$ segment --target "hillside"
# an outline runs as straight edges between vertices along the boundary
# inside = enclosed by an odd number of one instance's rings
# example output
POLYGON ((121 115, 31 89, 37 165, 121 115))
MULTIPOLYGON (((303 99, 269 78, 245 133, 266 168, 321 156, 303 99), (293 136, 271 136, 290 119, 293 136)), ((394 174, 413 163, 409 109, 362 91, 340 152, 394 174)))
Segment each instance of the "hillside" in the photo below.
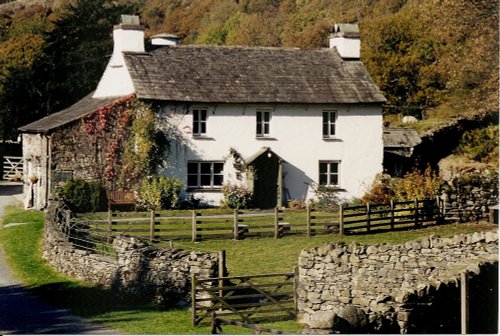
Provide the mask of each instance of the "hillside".
POLYGON ((148 36, 163 32, 179 34, 184 44, 212 44, 278 46, 309 48, 325 47, 333 23, 358 22, 361 30, 362 46, 362 60, 389 100, 385 108, 386 120, 396 122, 404 115, 413 115, 423 120, 418 127, 428 129, 443 121, 457 116, 487 111, 498 111, 498 0, 473 1, 467 0, 250 0, 121 0, 112 2, 107 0, 63 0, 59 1, 36 1, 32 6, 0 6, 0 132, 5 137, 13 137, 18 126, 58 110, 72 103, 94 89, 112 49, 110 36, 112 28, 121 13, 135 13, 140 15, 148 36))

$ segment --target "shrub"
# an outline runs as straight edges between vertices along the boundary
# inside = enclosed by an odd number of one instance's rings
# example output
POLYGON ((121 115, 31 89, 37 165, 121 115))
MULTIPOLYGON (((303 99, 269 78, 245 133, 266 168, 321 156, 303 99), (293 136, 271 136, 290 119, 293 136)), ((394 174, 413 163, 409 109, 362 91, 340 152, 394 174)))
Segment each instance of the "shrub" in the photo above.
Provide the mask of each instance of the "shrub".
POLYGON ((225 184, 222 189, 224 197, 223 205, 227 206, 232 209, 245 209, 250 208, 253 196, 253 193, 245 187, 236 185, 225 184))
POLYGON ((323 185, 314 185, 315 199, 315 203, 318 207, 323 208, 336 207, 340 202, 338 194, 338 190, 336 187, 332 187, 323 185))
POLYGON ((293 199, 288 201, 288 208, 297 210, 304 209, 306 208, 306 204, 304 201, 300 200, 295 200, 293 199))
POLYGON ((394 192, 392 189, 391 182, 392 184, 391 176, 386 174, 378 174, 375 179, 369 191, 361 198, 364 203, 371 203, 382 204, 389 203, 394 197, 394 192))
POLYGON ((89 212, 102 211, 106 209, 106 189, 102 181, 88 181, 79 178, 66 182, 66 184, 59 190, 59 197, 66 202, 71 209, 76 212, 89 212))
POLYGON ((415 170, 409 173, 405 174, 403 178, 393 178, 388 175, 378 175, 375 180, 371 188, 362 198, 363 202, 368 203, 375 203, 382 204, 389 203, 391 199, 398 201, 403 201, 417 199, 434 199, 437 195, 439 190, 443 183, 442 179, 428 166, 423 173, 415 169, 415 170))
POLYGON ((180 197, 179 196, 182 184, 177 178, 157 177, 153 177, 151 178, 144 178, 141 185, 140 192, 140 200, 148 209, 153 210, 170 209, 177 208, 179 205, 180 197))
POLYGON ((434 199, 437 195, 439 189, 443 182, 441 178, 437 174, 433 172, 431 168, 427 167, 423 174, 417 170, 408 173, 401 179, 395 179, 393 188, 396 199, 402 201, 416 199, 434 199))
POLYGON ((498 125, 490 125, 490 126, 483 128, 465 132, 456 151, 462 154, 472 160, 481 162, 498 164, 498 149, 499 127, 498 125))

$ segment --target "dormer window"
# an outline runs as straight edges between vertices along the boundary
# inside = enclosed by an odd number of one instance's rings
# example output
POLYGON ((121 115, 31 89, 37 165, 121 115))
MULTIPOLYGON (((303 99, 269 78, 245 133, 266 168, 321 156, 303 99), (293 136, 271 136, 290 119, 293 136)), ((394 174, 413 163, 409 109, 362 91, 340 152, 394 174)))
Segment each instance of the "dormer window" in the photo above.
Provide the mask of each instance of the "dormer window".
POLYGON ((259 137, 268 137, 270 134, 270 129, 271 111, 269 110, 257 110, 256 113, 256 136, 259 137))
POLYGON ((331 110, 327 111, 323 111, 323 138, 330 138, 335 137, 336 131, 336 127, 337 111, 331 110))
POLYGON ((206 135, 207 129, 207 118, 208 114, 206 108, 194 108, 192 109, 193 115, 193 135, 196 136, 202 136, 206 135))

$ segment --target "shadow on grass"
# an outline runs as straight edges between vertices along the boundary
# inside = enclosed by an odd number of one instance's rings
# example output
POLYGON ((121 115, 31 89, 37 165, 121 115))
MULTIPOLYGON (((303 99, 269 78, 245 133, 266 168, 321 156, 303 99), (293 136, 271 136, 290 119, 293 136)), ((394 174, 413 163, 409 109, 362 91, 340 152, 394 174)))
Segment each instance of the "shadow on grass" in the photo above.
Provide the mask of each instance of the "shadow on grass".
POLYGON ((385 226, 377 227, 371 227, 370 231, 366 231, 366 228, 359 228, 365 231, 354 231, 360 229, 349 229, 349 227, 346 227, 345 230, 350 230, 345 235, 354 236, 362 236, 382 233, 393 232, 409 232, 417 230, 431 228, 445 225, 450 224, 454 224, 450 222, 438 222, 440 223, 425 224, 417 226, 410 224, 406 226, 402 226, 391 229, 389 225, 385 226))
POLYGON ((17 285, 6 286, 0 287, 0 333, 5 334, 13 333, 20 334, 110 334, 115 332, 95 324, 90 323, 74 316, 68 311, 57 306, 38 299, 28 291, 25 287, 17 285))
POLYGON ((43 300, 54 305, 69 309, 77 315, 86 318, 92 318, 106 313, 115 312, 141 312, 178 310, 181 308, 175 307, 168 307, 152 303, 148 300, 136 296, 128 295, 97 287, 86 286, 82 286, 69 282, 58 282, 29 288, 29 291, 43 300))

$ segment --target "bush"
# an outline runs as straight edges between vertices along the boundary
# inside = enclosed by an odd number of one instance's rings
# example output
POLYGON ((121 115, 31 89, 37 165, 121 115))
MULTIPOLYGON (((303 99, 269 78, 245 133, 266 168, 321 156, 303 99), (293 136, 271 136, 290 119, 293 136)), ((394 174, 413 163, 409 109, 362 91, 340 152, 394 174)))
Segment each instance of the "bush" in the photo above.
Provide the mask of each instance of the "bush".
POLYGON ((86 181, 77 177, 77 179, 69 181, 59 190, 59 197, 68 204, 71 209, 76 212, 92 212, 105 210, 107 205, 106 188, 102 181, 86 181))
POLYGON ((177 208, 179 205, 180 197, 179 196, 182 184, 177 178, 157 177, 153 177, 151 178, 144 178, 141 185, 140 192, 140 200, 148 209, 153 210, 170 209, 177 208))
POLYGON ((297 200, 293 199, 288 201, 288 208, 297 210, 304 209, 306 208, 306 204, 304 201, 300 200, 297 200))
POLYGON ((393 178, 388 175, 378 175, 375 180, 370 190, 363 196, 362 200, 366 203, 374 203, 383 204, 388 203, 392 199, 399 201, 404 201, 416 199, 434 199, 437 195, 440 188, 443 183, 442 179, 428 166, 423 173, 417 170, 405 174, 403 178, 393 178))
POLYGON ((223 205, 224 205, 232 209, 245 209, 250 208, 253 196, 253 193, 246 188, 242 186, 235 185, 225 184, 222 189, 224 197, 223 205))
POLYGON ((370 190, 361 198, 364 203, 369 203, 382 204, 389 203, 394 197, 394 192, 392 189, 391 182, 392 184, 391 176, 386 174, 378 174, 375 178, 370 190))
POLYGON ((314 185, 315 199, 315 205, 321 208, 327 208, 336 207, 340 202, 338 194, 338 188, 322 185, 314 185))
POLYGON ((472 160, 480 162, 498 164, 498 156, 499 152, 498 149, 499 127, 498 125, 490 125, 490 126, 483 128, 465 132, 456 151, 472 160))
POLYGON ((423 174, 417 170, 408 173, 401 179, 395 179, 393 188, 396 199, 400 201, 419 199, 434 199, 437 195, 439 189, 443 183, 442 179, 437 174, 433 172, 431 168, 427 167, 423 174))

